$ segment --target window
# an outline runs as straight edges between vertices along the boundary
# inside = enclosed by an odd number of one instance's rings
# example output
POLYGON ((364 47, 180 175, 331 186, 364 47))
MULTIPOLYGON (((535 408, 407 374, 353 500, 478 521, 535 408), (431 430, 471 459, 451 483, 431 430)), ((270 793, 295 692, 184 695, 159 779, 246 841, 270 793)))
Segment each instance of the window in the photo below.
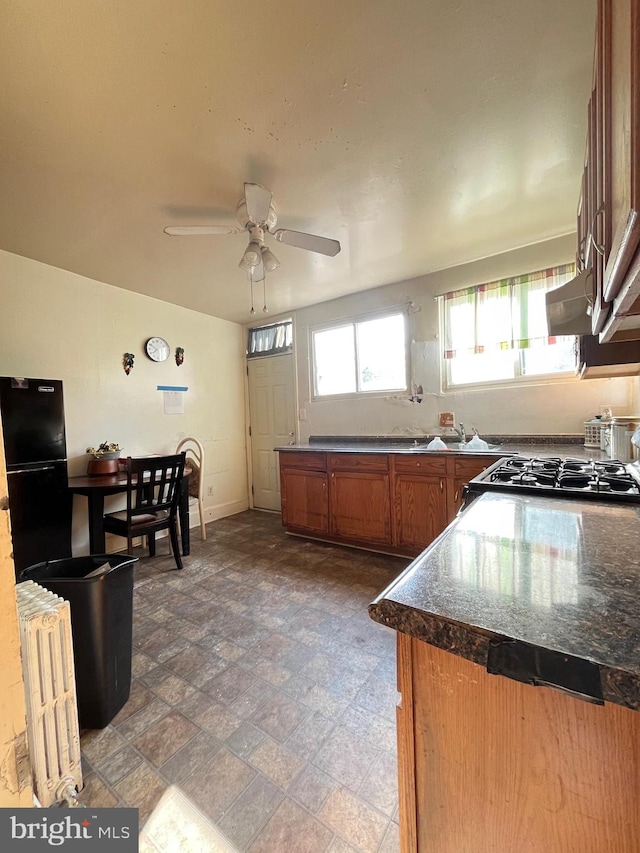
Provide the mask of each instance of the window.
POLYGON ((249 329, 249 333, 247 353, 247 358, 258 357, 292 352, 292 319, 286 321, 249 329))
POLYGON ((445 383, 447 387, 462 385, 517 380, 540 376, 572 372, 575 368, 575 337, 548 336, 545 293, 575 277, 575 264, 569 264, 520 276, 447 293, 439 297, 444 347, 445 383))
POLYGON ((349 394, 362 394, 395 390, 400 391, 407 389, 406 313, 402 311, 358 319, 336 325, 313 329, 311 333, 311 343, 314 385, 314 397, 320 397, 349 394))

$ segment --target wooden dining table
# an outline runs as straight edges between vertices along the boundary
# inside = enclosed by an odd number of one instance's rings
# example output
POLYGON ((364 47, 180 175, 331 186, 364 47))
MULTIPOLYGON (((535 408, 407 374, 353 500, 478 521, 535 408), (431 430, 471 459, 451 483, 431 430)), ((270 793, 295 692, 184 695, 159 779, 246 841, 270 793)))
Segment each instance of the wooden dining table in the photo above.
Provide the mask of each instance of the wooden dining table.
MULTIPOLYGON (((68 478, 68 488, 71 493, 86 496, 88 501, 88 517, 90 554, 104 554, 106 546, 105 541, 105 534, 103 522, 105 497, 116 494, 126 493, 128 484, 126 469, 116 474, 95 476, 83 475, 68 478)), ((180 487, 178 510, 178 515, 180 523, 182 554, 186 557, 190 552, 189 505, 189 492, 188 494, 190 468, 185 467, 184 474, 180 487)))

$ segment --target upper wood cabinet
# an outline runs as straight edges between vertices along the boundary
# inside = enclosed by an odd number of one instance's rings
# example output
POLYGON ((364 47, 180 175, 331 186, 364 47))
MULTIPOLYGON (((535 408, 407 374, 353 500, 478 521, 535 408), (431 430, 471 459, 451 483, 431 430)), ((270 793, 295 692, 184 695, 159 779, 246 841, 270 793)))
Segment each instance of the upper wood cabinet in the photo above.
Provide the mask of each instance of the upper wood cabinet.
POLYGON ((592 91, 587 111, 588 121, 585 160, 578 214, 578 263, 594 269, 592 329, 602 343, 640 339, 640 0, 599 0, 595 46, 592 91))
POLYGON ((592 329, 595 334, 599 334, 605 324, 610 308, 604 296, 605 264, 611 250, 612 219, 612 208, 609 197, 611 192, 610 75, 611 42, 610 27, 610 0, 602 0, 599 4, 595 44, 591 95, 587 109, 587 131, 584 166, 580 201, 578 211, 578 264, 593 270, 593 300, 592 329))
POLYGON ((577 353, 577 371, 580 378, 591 378, 640 375, 640 340, 632 340, 601 344, 596 336, 590 335, 583 335, 578 338, 577 353))

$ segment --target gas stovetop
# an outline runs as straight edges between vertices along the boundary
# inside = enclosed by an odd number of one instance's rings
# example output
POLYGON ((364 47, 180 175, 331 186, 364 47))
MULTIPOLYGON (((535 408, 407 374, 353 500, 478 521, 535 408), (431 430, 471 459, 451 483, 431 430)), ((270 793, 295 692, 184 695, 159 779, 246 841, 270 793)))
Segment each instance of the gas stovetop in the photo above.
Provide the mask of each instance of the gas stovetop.
POLYGON ((468 488, 470 495, 474 496, 483 491, 524 491, 534 494, 550 494, 555 497, 586 497, 600 500, 640 502, 640 474, 634 466, 624 464, 616 460, 591 461, 574 459, 544 458, 517 456, 499 460, 471 481, 468 488))

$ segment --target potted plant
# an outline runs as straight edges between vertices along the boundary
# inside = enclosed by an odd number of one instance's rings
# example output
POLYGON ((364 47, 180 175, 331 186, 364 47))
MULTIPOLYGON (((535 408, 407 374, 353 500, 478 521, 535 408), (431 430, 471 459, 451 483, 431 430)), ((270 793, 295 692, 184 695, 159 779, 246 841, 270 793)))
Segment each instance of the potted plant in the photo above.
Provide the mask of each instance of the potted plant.
POLYGON ((86 453, 94 457, 89 461, 87 471, 88 475, 100 475, 113 474, 118 472, 118 460, 120 456, 121 450, 118 444, 113 442, 103 442, 96 448, 91 446, 86 448, 86 453))

